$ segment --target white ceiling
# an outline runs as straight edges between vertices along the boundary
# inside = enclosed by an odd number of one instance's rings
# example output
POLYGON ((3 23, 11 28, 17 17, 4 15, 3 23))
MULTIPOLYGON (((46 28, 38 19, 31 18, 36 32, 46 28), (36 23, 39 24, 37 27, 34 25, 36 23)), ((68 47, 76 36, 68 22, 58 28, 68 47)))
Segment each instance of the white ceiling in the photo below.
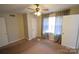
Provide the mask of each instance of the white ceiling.
MULTIPOLYGON (((33 4, 0 4, 0 13, 12 13, 10 12, 15 13, 22 13, 33 12, 33 11, 26 8, 30 8, 35 9, 37 7, 33 4)), ((42 13, 47 13, 59 11, 67 9, 78 5, 74 4, 40 4, 39 8, 42 9, 48 9, 48 11, 42 11, 42 13)))

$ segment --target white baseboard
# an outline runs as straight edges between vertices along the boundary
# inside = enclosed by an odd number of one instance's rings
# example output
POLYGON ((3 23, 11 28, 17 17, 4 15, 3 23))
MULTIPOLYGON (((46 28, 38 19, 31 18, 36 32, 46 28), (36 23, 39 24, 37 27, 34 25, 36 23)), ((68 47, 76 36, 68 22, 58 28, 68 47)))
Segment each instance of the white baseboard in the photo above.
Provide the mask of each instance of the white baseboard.
POLYGON ((13 41, 8 42, 6 45, 0 46, 1 47, 6 46, 12 43, 16 42, 20 40, 25 39, 24 37, 17 39, 13 41))
POLYGON ((13 41, 8 42, 8 44, 10 44, 18 41, 24 39, 24 37, 17 39, 13 41))

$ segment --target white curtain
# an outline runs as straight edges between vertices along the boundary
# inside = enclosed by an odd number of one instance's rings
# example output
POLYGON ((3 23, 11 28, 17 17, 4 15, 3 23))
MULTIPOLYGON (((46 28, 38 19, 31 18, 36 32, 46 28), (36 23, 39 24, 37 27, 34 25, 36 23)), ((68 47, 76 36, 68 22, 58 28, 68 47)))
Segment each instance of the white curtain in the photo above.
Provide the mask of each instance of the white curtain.
POLYGON ((64 17, 60 16, 57 16, 55 20, 55 33, 53 34, 57 35, 61 35, 62 31, 62 18, 64 17))

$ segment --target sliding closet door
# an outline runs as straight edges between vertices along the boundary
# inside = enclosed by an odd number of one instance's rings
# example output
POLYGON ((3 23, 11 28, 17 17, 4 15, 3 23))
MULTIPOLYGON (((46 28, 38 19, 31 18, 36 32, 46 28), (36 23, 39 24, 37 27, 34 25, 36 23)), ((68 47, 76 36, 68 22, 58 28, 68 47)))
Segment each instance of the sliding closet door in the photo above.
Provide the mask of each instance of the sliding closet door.
POLYGON ((6 18, 7 24, 7 28, 8 32, 9 42, 14 42, 18 40, 19 36, 19 27, 18 29, 19 25, 18 27, 18 21, 16 17, 17 16, 7 16, 7 20, 6 18))
POLYGON ((6 29, 5 18, 0 17, 0 47, 4 46, 8 44, 8 40, 7 33, 6 29))

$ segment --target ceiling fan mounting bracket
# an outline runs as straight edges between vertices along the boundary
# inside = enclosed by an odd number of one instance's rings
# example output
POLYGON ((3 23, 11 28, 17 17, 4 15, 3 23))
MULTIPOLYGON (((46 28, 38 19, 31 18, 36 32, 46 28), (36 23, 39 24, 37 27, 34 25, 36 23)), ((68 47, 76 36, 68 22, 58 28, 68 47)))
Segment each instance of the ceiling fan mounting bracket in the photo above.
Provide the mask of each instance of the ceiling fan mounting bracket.
POLYGON ((38 7, 39 7, 39 4, 34 4, 38 7))
POLYGON ((36 11, 37 13, 40 9, 39 7, 38 9, 39 5, 40 4, 35 4, 36 6, 36 11))

